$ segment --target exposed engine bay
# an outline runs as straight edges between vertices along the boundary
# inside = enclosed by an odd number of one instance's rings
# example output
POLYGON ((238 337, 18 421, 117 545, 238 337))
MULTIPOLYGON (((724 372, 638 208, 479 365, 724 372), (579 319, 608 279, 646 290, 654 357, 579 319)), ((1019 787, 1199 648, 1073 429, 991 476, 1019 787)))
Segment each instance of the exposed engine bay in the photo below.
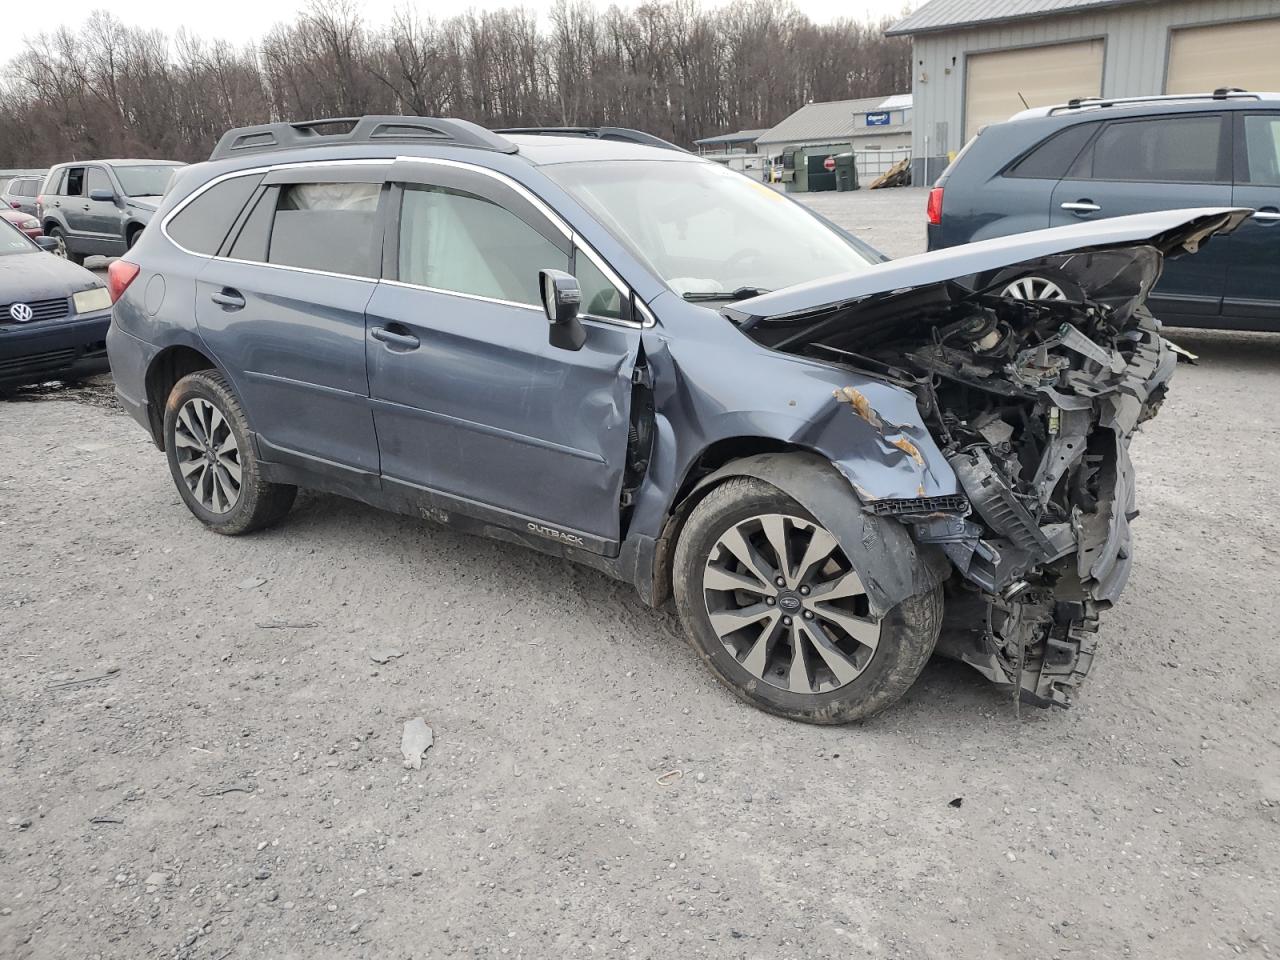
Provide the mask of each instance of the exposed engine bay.
MULTIPOLYGON (((1177 358, 1160 336, 1160 325, 1141 305, 1161 273, 1162 253, 1148 244, 1043 257, 1011 267, 897 292, 830 311, 758 326, 751 334, 772 347, 844 365, 909 390, 965 497, 893 501, 892 514, 910 527, 917 542, 941 547, 955 569, 947 585, 946 620, 939 650, 963 660, 1031 703, 1066 705, 1091 664, 1099 612, 1108 608, 1126 584, 1130 565, 1130 523, 1137 515, 1128 443, 1138 425, 1156 414, 1177 358), (1049 281, 1058 298, 1030 300, 1017 297, 1028 277, 1049 281)), ((887 505, 872 502, 867 509, 884 515, 887 505)))

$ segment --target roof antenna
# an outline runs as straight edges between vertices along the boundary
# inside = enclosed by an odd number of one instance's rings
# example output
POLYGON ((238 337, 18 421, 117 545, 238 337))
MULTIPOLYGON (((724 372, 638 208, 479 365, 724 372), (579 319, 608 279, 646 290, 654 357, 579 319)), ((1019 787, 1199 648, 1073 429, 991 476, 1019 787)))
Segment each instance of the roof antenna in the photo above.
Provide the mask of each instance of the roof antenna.
POLYGON ((1023 104, 1025 109, 1030 109, 1029 104, 1026 99, 1020 91, 1018 93, 1019 98, 1023 104))

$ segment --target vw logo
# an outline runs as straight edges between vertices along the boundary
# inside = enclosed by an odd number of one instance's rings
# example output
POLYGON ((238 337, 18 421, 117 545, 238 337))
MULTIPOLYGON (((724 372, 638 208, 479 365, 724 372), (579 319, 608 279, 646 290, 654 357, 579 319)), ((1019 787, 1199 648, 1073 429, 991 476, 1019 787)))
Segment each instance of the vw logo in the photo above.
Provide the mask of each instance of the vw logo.
POLYGON ((31 307, 25 303, 15 303, 9 306, 9 315, 15 322, 22 323, 29 322, 33 317, 33 312, 31 307))

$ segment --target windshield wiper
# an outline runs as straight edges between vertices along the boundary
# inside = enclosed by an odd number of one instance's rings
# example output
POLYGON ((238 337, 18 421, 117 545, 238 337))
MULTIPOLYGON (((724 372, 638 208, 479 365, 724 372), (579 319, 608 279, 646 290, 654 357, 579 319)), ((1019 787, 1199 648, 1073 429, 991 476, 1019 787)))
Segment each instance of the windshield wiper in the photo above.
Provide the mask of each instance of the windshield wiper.
POLYGON ((731 292, 689 292, 682 295, 683 299, 690 302, 735 301, 749 298, 771 292, 767 289, 750 286, 742 286, 731 292))

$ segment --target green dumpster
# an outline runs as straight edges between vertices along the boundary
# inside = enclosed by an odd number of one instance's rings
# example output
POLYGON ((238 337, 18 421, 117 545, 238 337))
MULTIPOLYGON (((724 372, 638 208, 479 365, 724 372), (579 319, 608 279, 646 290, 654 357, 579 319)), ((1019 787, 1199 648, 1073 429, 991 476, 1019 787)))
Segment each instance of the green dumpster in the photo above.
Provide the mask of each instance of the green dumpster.
POLYGON ((834 157, 835 168, 836 191, 842 191, 858 190, 857 173, 852 152, 838 154, 834 157))

